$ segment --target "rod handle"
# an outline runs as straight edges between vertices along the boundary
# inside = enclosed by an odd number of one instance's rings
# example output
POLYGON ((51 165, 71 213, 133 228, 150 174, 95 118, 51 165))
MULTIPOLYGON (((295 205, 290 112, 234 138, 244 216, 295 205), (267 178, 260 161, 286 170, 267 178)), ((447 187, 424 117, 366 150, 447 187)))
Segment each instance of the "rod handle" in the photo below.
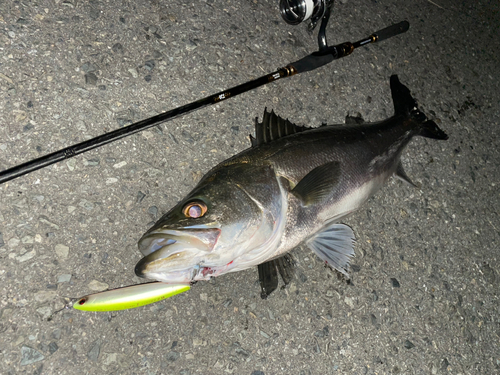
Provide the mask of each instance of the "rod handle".
POLYGON ((373 33, 372 35, 375 36, 377 42, 382 41, 384 40, 405 32, 409 29, 409 22, 407 21, 403 21, 398 23, 397 23, 378 31, 373 33))
POLYGON ((326 53, 324 54, 314 53, 309 55, 308 55, 297 61, 290 64, 289 66, 293 67, 294 70, 298 73, 302 73, 314 70, 329 63, 334 60, 334 55, 326 53))

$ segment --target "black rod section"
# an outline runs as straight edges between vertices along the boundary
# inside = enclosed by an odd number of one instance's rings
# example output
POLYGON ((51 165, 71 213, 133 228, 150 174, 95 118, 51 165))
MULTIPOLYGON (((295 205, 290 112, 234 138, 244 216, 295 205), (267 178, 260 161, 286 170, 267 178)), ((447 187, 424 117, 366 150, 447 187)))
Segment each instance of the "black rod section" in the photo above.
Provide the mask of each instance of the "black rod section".
POLYGON ((101 135, 91 139, 65 148, 0 172, 0 184, 53 164, 107 144, 144 130, 206 106, 214 104, 280 79, 304 72, 311 71, 329 63, 334 60, 349 55, 356 48, 374 42, 392 37, 408 30, 409 25, 407 20, 372 34, 369 37, 355 43, 347 42, 315 52, 291 64, 272 73, 185 105, 101 135))
POLYGON ((118 140, 138 132, 165 122, 203 107, 217 103, 281 78, 287 77, 293 74, 290 69, 284 68, 277 71, 218 93, 149 118, 140 121, 93 138, 32 160, 27 162, 0 172, 0 184, 34 171, 80 154, 118 140))

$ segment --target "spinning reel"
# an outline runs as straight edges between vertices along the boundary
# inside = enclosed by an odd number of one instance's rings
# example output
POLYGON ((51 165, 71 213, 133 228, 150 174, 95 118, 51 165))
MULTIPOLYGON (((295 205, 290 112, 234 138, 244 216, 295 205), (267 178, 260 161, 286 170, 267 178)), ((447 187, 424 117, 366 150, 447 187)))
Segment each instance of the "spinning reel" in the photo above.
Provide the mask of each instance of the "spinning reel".
POLYGON ((292 25, 297 25, 305 21, 310 20, 308 28, 311 32, 315 28, 319 20, 322 19, 320 30, 318 34, 318 41, 319 49, 322 50, 328 47, 326 39, 326 28, 330 15, 334 0, 280 0, 279 7, 281 15, 284 21, 292 25))

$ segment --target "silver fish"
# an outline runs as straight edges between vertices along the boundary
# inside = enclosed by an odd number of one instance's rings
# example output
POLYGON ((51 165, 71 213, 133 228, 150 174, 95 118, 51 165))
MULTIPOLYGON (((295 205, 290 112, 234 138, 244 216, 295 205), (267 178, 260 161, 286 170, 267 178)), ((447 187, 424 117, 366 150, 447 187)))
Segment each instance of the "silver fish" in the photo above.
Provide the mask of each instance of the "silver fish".
POLYGON ((356 210, 394 175, 410 183, 399 160, 403 149, 415 135, 446 141, 448 136, 419 110, 407 87, 394 75, 390 80, 395 116, 381 122, 367 123, 358 118, 346 117, 346 125, 324 126, 317 128, 300 127, 265 110, 262 123, 256 122, 256 138, 251 137, 252 147, 224 161, 208 172, 188 195, 160 219, 139 241, 139 249, 145 257, 136 264, 135 272, 139 276, 170 283, 192 282, 246 269, 258 265, 263 299, 275 289, 278 283, 277 270, 286 283, 290 281, 293 259, 286 253, 303 243, 334 269, 346 274, 350 259, 354 254, 354 235, 351 227, 337 222, 356 210))

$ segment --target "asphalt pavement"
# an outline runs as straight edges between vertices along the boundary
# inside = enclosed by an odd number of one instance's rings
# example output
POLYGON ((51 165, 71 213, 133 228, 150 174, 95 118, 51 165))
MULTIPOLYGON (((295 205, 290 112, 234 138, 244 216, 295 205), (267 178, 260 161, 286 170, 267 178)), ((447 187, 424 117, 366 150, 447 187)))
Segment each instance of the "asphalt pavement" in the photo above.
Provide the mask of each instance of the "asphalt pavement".
MULTIPOLYGON (((349 56, 316 70, 270 84, 103 147, 0 185, 0 369, 2 374, 299 374, 500 374, 499 258, 500 222, 499 137, 500 95, 499 64, 500 6, 497 1, 397 0, 337 1, 327 31, 329 44, 355 41, 393 23, 408 20, 411 28, 403 35, 359 49, 349 56), (255 117, 261 118, 265 107, 301 126, 343 123, 346 115, 361 115, 367 121, 383 120, 393 114, 388 78, 394 73, 409 87, 423 111, 451 137, 445 142, 416 137, 402 155, 403 165, 418 189, 393 179, 360 210, 344 221, 354 229, 357 239, 349 280, 330 270, 306 248, 293 250, 298 266, 292 283, 262 301, 256 268, 197 283, 189 292, 155 304, 126 311, 95 313, 63 308, 69 298, 145 281, 135 276, 133 268, 141 256, 136 241, 164 213, 178 202, 212 166, 249 146, 255 117)), ((267 74, 318 49, 315 32, 309 33, 305 24, 290 26, 281 20, 277 0, 220 1, 216 0, 124 1, 0 1, 0 171, 7 168, 267 74)))

